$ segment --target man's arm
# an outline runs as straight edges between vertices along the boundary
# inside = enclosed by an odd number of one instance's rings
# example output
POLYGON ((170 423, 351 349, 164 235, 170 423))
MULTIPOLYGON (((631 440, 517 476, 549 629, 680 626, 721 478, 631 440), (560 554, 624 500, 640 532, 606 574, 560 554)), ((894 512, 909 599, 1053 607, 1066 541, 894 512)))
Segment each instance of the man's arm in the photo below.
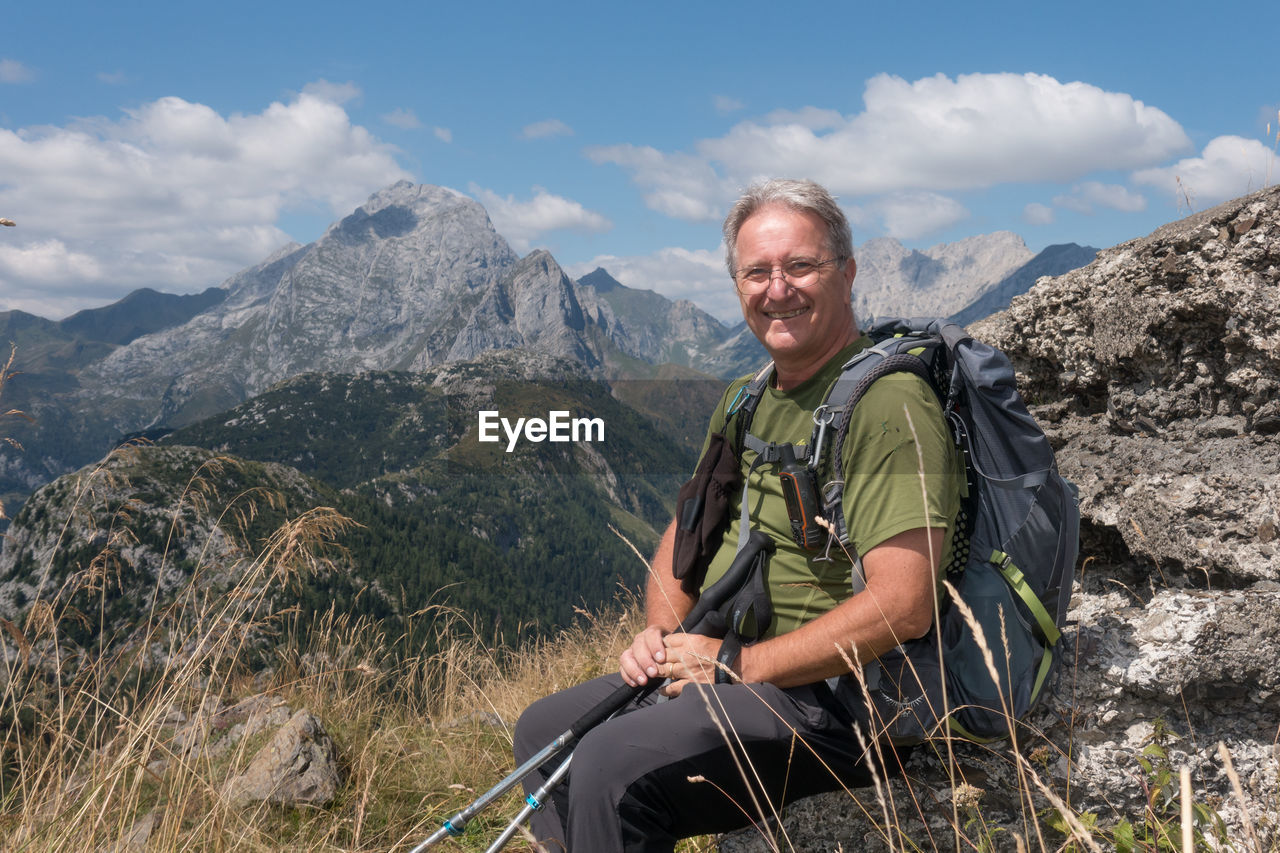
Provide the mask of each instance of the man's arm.
MULTIPOLYGON (((851 672, 840 651, 852 661, 866 663, 901 643, 925 634, 933 620, 936 571, 946 531, 941 528, 916 528, 894 536, 869 551, 863 558, 866 589, 796 630, 743 648, 733 669, 746 682, 768 682, 784 688, 804 684, 851 672)), ((717 656, 721 641, 695 635, 671 634, 664 636, 669 664, 658 669, 677 682, 663 691, 676 695, 687 681, 713 682, 715 668, 704 661, 717 656)))
POLYGON ((676 523, 673 519, 663 534, 650 567, 646 585, 645 610, 646 628, 634 638, 632 645, 620 655, 620 673, 631 686, 644 685, 650 677, 658 677, 660 668, 666 661, 666 650, 662 639, 676 629, 695 604, 696 598, 685 592, 672 572, 676 523))

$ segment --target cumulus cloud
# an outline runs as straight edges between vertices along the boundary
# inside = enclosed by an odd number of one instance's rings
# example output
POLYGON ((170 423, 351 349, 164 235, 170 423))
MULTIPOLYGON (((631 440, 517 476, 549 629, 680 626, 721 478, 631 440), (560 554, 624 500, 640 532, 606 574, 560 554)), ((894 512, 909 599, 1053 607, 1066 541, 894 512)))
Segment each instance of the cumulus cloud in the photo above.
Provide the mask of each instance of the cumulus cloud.
POLYGON ((698 141, 692 152, 668 152, 619 144, 586 151, 596 163, 615 163, 630 173, 651 207, 669 215, 689 219, 705 219, 745 183, 765 175, 809 175, 839 194, 865 196, 912 190, 944 191, 978 189, 1010 182, 1071 181, 1101 169, 1139 169, 1160 163, 1189 147, 1188 137, 1172 117, 1125 94, 1109 92, 1082 82, 1063 83, 1045 74, 965 74, 952 79, 941 74, 911 82, 883 73, 866 82, 863 111, 850 115, 813 107, 776 113, 737 124, 725 136, 698 141))
POLYGON ((422 125, 413 110, 404 108, 398 108, 381 116, 382 121, 395 127, 408 130, 420 128, 422 125))
POLYGON ((1047 225, 1052 224, 1055 220, 1055 214, 1052 207, 1039 203, 1029 203, 1024 208, 1022 214, 1023 221, 1031 225, 1047 225))
POLYGON ((969 211, 961 204, 953 199, 936 193, 920 191, 905 191, 887 195, 872 205, 872 209, 882 220, 885 232, 888 236, 903 240, 916 239, 959 223, 969 217, 969 211))
POLYGON ((442 142, 448 143, 452 143, 453 139, 453 134, 451 129, 438 126, 433 128, 433 135, 442 142))
POLYGON ((723 244, 715 250, 692 250, 681 248, 665 248, 648 255, 630 256, 600 255, 587 262, 566 267, 570 276, 579 277, 602 266, 618 281, 629 287, 655 291, 671 299, 688 299, 726 324, 734 325, 742 321, 742 316, 735 289, 725 267, 723 244))
POLYGON ((22 224, 21 242, 6 240, 1 265, 8 308, 46 307, 60 296, 63 314, 107 302, 140 285, 176 292, 206 287, 247 265, 258 262, 289 239, 276 223, 285 211, 324 208, 336 216, 349 212, 377 189, 410 175, 395 162, 395 150, 350 121, 340 102, 359 94, 351 87, 324 83, 309 87, 289 101, 272 103, 259 113, 224 116, 204 105, 169 96, 143 105, 117 120, 89 119, 62 126, 0 130, 0 208, 22 224))
POLYGON ((1139 212, 1146 209, 1147 201, 1144 196, 1120 185, 1089 181, 1074 186, 1069 194, 1059 195, 1054 198, 1054 204, 1069 210, 1088 215, 1092 215, 1097 207, 1126 212, 1139 212))
POLYGON ((551 118, 525 125, 519 136, 524 139, 539 139, 563 136, 571 136, 575 134, 571 127, 559 119, 551 118))
POLYGON ((1209 141, 1200 156, 1181 160, 1171 166, 1139 170, 1132 175, 1135 182, 1154 187, 1167 193, 1172 200, 1184 201, 1184 192, 1197 207, 1206 207, 1262 188, 1269 178, 1274 182, 1280 171, 1280 165, 1272 149, 1258 141, 1237 136, 1221 136, 1209 141))
POLYGON ((569 230, 583 232, 603 232, 612 228, 612 222, 599 213, 587 209, 578 202, 548 192, 542 187, 533 187, 534 197, 526 201, 519 201, 513 196, 503 196, 473 184, 468 189, 487 210, 496 230, 506 238, 516 250, 522 253, 528 251, 534 240, 549 232, 560 230, 569 230))

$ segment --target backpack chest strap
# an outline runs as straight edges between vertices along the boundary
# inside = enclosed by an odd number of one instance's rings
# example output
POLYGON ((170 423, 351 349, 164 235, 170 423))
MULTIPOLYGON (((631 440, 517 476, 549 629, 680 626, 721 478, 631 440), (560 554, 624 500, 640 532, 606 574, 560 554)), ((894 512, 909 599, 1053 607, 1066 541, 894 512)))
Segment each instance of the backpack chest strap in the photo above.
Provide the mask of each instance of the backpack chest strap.
MULTIPOLYGON (((737 549, 739 553, 745 546, 750 530, 749 484, 752 475, 760 464, 776 464, 781 458, 781 445, 773 442, 767 442, 748 432, 743 437, 743 448, 755 452, 755 457, 749 467, 746 475, 743 479, 743 485, 740 503, 740 526, 737 549)), ((810 450, 808 446, 796 446, 792 445, 797 461, 809 460, 810 450)))

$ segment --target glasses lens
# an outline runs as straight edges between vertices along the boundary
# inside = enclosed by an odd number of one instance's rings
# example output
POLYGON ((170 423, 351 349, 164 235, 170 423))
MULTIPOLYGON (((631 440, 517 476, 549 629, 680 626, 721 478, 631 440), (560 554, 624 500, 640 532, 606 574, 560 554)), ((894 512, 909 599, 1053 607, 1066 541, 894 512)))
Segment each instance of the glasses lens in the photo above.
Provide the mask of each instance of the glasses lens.
POLYGON ((738 289, 745 294, 753 294, 767 289, 773 277, 775 268, 780 270, 783 279, 793 287, 802 288, 810 286, 818 280, 821 268, 840 259, 834 258, 823 261, 816 261, 808 259, 795 259, 786 262, 779 267, 770 268, 762 266, 749 267, 739 270, 736 280, 738 289))

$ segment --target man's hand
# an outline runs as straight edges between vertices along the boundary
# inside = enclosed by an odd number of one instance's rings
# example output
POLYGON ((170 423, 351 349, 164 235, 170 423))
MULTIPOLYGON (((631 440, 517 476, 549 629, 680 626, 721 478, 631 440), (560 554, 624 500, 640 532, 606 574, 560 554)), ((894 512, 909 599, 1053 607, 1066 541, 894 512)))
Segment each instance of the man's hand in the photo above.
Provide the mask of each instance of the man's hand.
POLYGON ((620 673, 627 684, 633 687, 643 686, 652 678, 665 678, 667 673, 667 656, 664 639, 669 633, 666 629, 656 626, 650 626, 635 637, 631 646, 620 655, 620 673))
POLYGON ((693 683, 714 684, 717 670, 716 660, 723 641, 702 635, 679 632, 667 634, 664 638, 666 649, 665 656, 669 663, 660 671, 672 681, 661 689, 661 693, 670 697, 678 696, 687 684, 693 683))

